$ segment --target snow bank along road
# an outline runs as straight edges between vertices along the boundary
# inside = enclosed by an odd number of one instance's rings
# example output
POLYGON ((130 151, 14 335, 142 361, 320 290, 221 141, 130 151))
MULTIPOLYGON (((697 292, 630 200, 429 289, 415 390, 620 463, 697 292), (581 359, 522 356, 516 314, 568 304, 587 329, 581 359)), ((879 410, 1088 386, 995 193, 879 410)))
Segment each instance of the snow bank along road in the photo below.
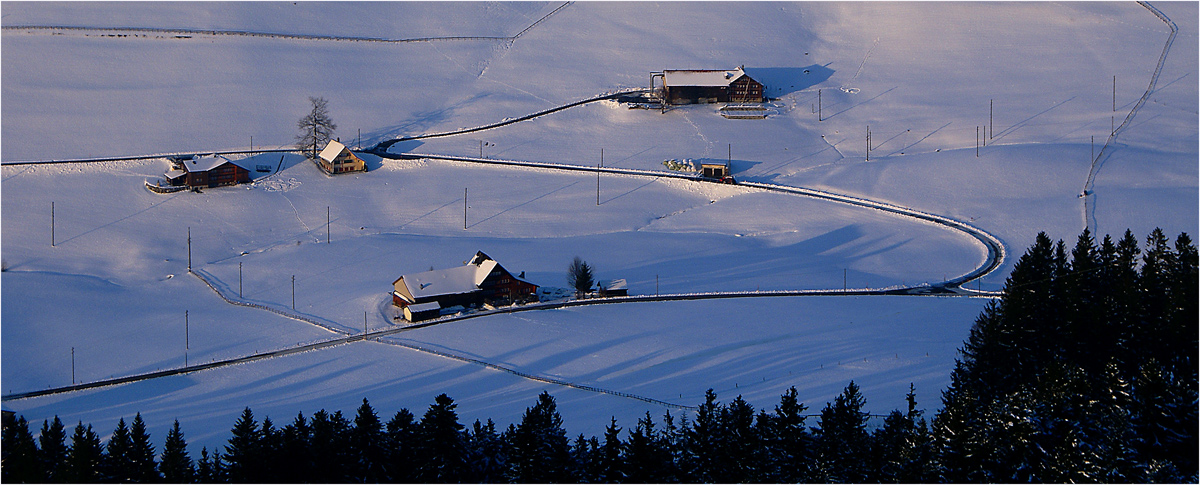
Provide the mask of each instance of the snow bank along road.
MULTIPOLYGON (((963 276, 929 286, 894 287, 882 289, 824 290, 787 290, 743 292, 715 292, 633 296, 560 301, 508 307, 442 318, 414 325, 340 337, 320 342, 208 363, 69 386, 5 395, 3 400, 15 400, 121 384, 183 374, 316 350, 369 339, 507 372, 528 379, 633 399, 669 407, 687 409, 691 407, 621 392, 523 373, 516 370, 470 358, 396 342, 377 340, 383 337, 445 323, 500 314, 602 304, 765 297, 897 295, 934 295, 995 296, 999 293, 965 290, 962 285, 991 273, 1003 262, 1006 253, 1002 241, 986 231, 950 218, 896 205, 812 189, 761 183, 743 183, 739 185, 766 191, 815 198, 877 210, 940 225, 963 232, 980 242, 987 250, 988 255, 983 264, 963 276)), ((380 149, 378 154, 393 159, 427 159, 581 172, 607 173, 656 178, 662 177, 691 180, 701 183, 717 183, 681 173, 617 168, 587 167, 574 165, 422 154, 392 154, 380 149)), ((341 332, 286 310, 245 303, 224 294, 197 271, 192 273, 228 303, 257 308, 316 325, 331 331, 341 332)))

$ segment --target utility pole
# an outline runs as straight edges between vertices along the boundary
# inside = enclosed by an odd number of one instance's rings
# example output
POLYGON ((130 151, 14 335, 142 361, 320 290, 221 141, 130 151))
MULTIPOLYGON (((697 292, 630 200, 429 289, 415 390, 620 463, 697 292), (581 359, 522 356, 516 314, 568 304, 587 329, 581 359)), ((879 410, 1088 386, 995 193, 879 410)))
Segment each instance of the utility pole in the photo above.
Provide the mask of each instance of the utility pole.
POLYGON ((659 276, 660 275, 656 274, 656 297, 659 296, 659 276))
POLYGON ((75 352, 74 347, 71 347, 71 375, 72 377, 71 384, 74 385, 76 381, 75 372, 75 352))
POLYGON ((844 293, 848 291, 847 278, 847 276, 848 268, 844 268, 843 277, 843 291, 844 293))
POLYGON ((56 246, 55 245, 55 218, 54 201, 52 201, 51 210, 51 221, 52 247, 56 246))
POLYGON ((468 205, 467 200, 467 188, 464 188, 464 218, 463 227, 465 231, 468 227, 467 224, 468 205))
POLYGON ((993 112, 993 106, 994 100, 989 99, 989 121, 988 128, 990 136, 994 136, 993 112))
POLYGON ((253 137, 254 136, 250 135, 250 147, 249 154, 252 155, 253 153, 253 137))
POLYGON ((191 246, 190 225, 187 230, 188 237, 187 235, 188 253, 188 272, 191 273, 192 269, 191 246))
POLYGON ((330 206, 327 206, 327 244, 331 243, 330 242, 330 206))
POLYGON ((368 331, 367 324, 368 326, 367 319, 367 311, 364 311, 364 329, 363 340, 366 340, 368 331))
POLYGON ((243 294, 242 290, 243 286, 242 281, 243 281, 242 274, 243 276, 242 266, 242 262, 239 262, 239 298, 243 298, 243 294))
POLYGON ((979 127, 978 125, 976 128, 976 156, 978 159, 979 155, 980 133, 979 127))
POLYGON ((867 124, 866 131, 866 161, 870 162, 870 152, 871 146, 870 142, 871 134, 869 127, 867 124))
POLYGON ((190 350, 190 334, 188 312, 189 311, 185 310, 185 367, 189 366, 188 365, 188 350, 190 350))
POLYGON ((295 310, 295 277, 294 273, 291 277, 292 299, 292 309, 295 310))
POLYGON ((823 121, 822 116, 822 106, 821 99, 822 101, 821 93, 821 89, 819 89, 818 92, 818 122, 823 121))
POLYGON ((1114 114, 1110 116, 1110 121, 1111 127, 1110 136, 1115 134, 1115 128, 1116 96, 1116 77, 1114 74, 1113 79, 1113 101, 1112 99, 1113 112, 1114 114))

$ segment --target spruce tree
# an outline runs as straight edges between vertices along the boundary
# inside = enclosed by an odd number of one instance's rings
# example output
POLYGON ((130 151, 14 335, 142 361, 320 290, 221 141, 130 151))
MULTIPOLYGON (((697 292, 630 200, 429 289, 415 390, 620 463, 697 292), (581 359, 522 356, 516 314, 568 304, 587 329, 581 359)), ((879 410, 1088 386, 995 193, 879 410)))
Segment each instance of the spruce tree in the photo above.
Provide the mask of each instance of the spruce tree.
POLYGON ((130 427, 131 446, 129 454, 131 472, 133 481, 145 483, 157 481, 160 477, 157 470, 156 453, 145 423, 138 412, 130 427))
POLYGON ((423 416, 417 429, 413 459, 416 464, 414 477, 414 481, 429 483, 461 482, 466 460, 465 438, 455 410, 457 406, 449 396, 442 394, 435 398, 434 402, 423 416))
POLYGON ((281 430, 279 441, 279 463, 286 465, 277 468, 277 476, 283 483, 298 483, 311 480, 312 474, 313 460, 311 448, 312 432, 307 420, 301 411, 295 419, 281 430))
POLYGON ((5 482, 40 482, 46 480, 39 458, 39 452, 37 445, 28 428, 28 423, 24 417, 16 417, 5 412, 3 419, 2 458, 0 468, 0 474, 5 482))
POLYGON ((105 447, 104 457, 101 461, 101 474, 107 481, 130 481, 134 479, 133 462, 132 454, 133 444, 129 429, 123 418, 120 418, 118 424, 105 447))
POLYGON ((798 401, 798 392, 793 385, 781 396, 780 403, 775 408, 773 414, 760 417, 760 434, 765 442, 764 446, 768 451, 765 461, 767 472, 762 478, 766 481, 781 483, 794 483, 811 481, 809 471, 810 464, 813 460, 812 454, 813 438, 806 428, 804 411, 808 408, 798 401))
POLYGON ((229 479, 234 482, 260 482, 265 478, 261 472, 263 468, 262 435, 258 424, 250 408, 246 407, 234 425, 231 431, 232 436, 228 440, 225 450, 224 460, 229 479))
POLYGON ((188 453, 186 441, 177 418, 168 433, 163 448, 163 452, 158 467, 164 481, 168 483, 190 483, 195 477, 193 462, 188 453))
POLYGON ((629 438, 626 443, 623 466, 627 483, 664 483, 678 481, 688 482, 693 480, 689 478, 673 476, 673 469, 671 451, 668 445, 656 430, 651 416, 648 411, 644 417, 639 419, 634 429, 629 431, 629 438))
POLYGON ((45 474, 46 481, 53 483, 61 483, 66 481, 66 473, 65 466, 68 450, 65 440, 66 439, 65 428, 59 417, 55 416, 52 423, 44 420, 38 439, 42 468, 45 474))
POLYGON ((861 411, 865 401, 855 383, 851 381, 842 393, 838 396, 822 410, 820 416, 821 422, 816 434, 816 445, 818 462, 820 467, 818 481, 841 483, 860 483, 867 480, 870 441, 866 430, 867 414, 861 411))
POLYGON ((570 480, 569 459, 569 444, 562 426, 562 417, 558 414, 554 398, 547 392, 543 391, 538 398, 538 402, 532 407, 527 409, 510 440, 509 463, 511 476, 516 482, 529 483, 564 482, 570 480))
POLYGON ((406 409, 400 409, 386 425, 386 432, 389 445, 388 468, 393 481, 403 483, 410 483, 415 481, 414 474, 415 463, 413 459, 416 446, 416 433, 417 425, 411 412, 406 409))
POLYGON ((605 430, 603 443, 599 453, 599 467, 596 480, 602 483, 618 483, 623 481, 625 476, 622 456, 626 447, 620 436, 622 428, 617 425, 616 417, 611 417, 610 423, 605 430))
POLYGON ((388 480, 388 474, 386 468, 387 460, 386 439, 382 423, 365 397, 362 404, 358 409, 354 421, 354 426, 350 435, 350 456, 355 462, 352 468, 356 477, 356 481, 361 480, 370 483, 376 483, 388 480))
POLYGON ((313 460, 312 475, 312 481, 327 482, 346 482, 351 472, 352 462, 348 452, 351 427, 351 423, 342 414, 340 410, 331 414, 322 409, 313 415, 311 422, 312 434, 310 452, 313 460))
POLYGON ((72 437, 66 465, 66 481, 73 483, 88 483, 100 481, 101 476, 101 463, 104 458, 102 445, 98 436, 93 430, 91 424, 85 428, 80 421, 75 428, 72 437))
POLYGON ((498 483, 504 481, 507 475, 508 461, 505 448, 505 442, 496 430, 494 423, 490 418, 485 425, 476 419, 466 439, 466 454, 467 468, 464 478, 465 482, 486 483, 498 483))

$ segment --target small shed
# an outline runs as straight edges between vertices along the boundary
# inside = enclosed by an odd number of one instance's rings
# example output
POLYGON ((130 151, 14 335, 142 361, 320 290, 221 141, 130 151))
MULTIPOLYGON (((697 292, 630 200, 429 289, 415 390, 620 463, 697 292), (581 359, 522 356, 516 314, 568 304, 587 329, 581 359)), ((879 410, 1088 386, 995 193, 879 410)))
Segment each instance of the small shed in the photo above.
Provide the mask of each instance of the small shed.
POLYGON ((317 160, 319 167, 326 172, 332 174, 337 174, 349 172, 366 172, 366 165, 365 161, 353 154, 347 147, 336 140, 330 140, 329 144, 320 153, 317 160))
POLYGON ((405 319, 413 323, 440 317, 441 305, 436 301, 425 303, 411 304, 404 307, 403 311, 405 319))
POLYGON ((730 167, 728 162, 711 161, 701 162, 701 175, 704 177, 718 179, 730 175, 730 167))
POLYGON ((660 73, 652 73, 652 85, 654 77, 662 77, 662 85, 663 99, 670 104, 715 103, 727 102, 744 103, 760 103, 764 101, 764 90, 763 85, 746 74, 743 67, 732 70, 665 70, 660 73))
POLYGON ((628 296, 628 291, 626 279, 613 279, 611 280, 598 281, 598 293, 600 297, 628 296))
POLYGON ((215 154, 203 157, 196 155, 190 160, 175 163, 171 170, 165 173, 165 177, 172 186, 205 187, 215 187, 225 185, 233 185, 250 181, 249 171, 237 163, 223 156, 215 154))

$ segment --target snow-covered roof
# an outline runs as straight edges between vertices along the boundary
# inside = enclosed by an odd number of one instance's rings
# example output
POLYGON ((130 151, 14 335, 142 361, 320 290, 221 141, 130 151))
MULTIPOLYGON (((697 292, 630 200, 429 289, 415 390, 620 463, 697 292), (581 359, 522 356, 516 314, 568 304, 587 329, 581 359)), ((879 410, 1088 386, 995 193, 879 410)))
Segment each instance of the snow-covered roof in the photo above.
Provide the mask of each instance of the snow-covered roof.
POLYGON ((727 86, 745 74, 741 67, 734 70, 663 70, 664 86, 727 86))
POLYGON ((165 176, 168 180, 172 180, 182 176, 186 174, 184 170, 173 169, 166 172, 165 176))
POLYGON ((247 168, 240 163, 229 159, 223 156, 214 154, 202 157, 198 155, 194 156, 191 160, 186 161, 182 163, 183 168, 188 172, 194 173, 201 172, 206 172, 218 167, 225 163, 231 163, 240 167, 247 168))
POLYGON ((409 311, 414 313, 428 311, 436 310, 440 310, 441 308, 440 304, 436 301, 424 303, 408 305, 409 311))
POLYGON ((599 281, 598 284, 599 287, 605 290, 615 290, 628 289, 627 283, 625 279, 614 279, 608 280, 599 281))
POLYGON ((483 281, 497 265, 496 261, 488 259, 479 264, 468 264, 463 266, 452 268, 405 275, 401 277, 413 297, 417 299, 445 295, 469 293, 480 290, 479 286, 483 281))
POLYGON ((320 152, 319 157, 326 161, 331 162, 347 147, 335 140, 330 140, 327 146, 320 152))

